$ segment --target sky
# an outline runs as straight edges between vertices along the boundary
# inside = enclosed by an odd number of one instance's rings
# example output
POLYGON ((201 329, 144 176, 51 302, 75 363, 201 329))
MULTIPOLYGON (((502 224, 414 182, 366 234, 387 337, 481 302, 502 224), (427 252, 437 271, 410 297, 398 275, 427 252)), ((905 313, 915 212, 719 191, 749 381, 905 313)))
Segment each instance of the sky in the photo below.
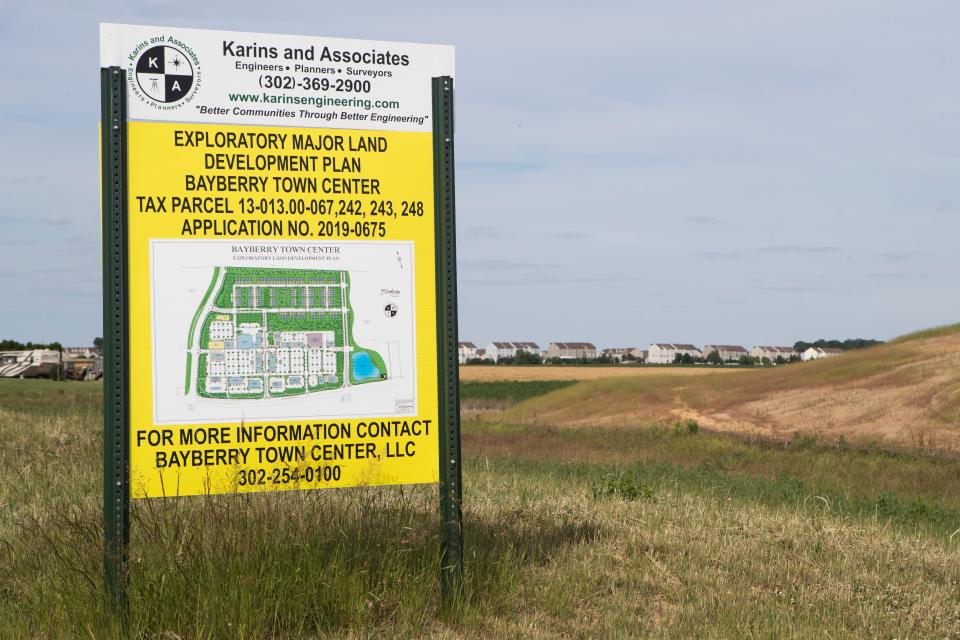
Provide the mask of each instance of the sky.
POLYGON ((882 339, 959 320, 960 222, 960 3, 927 1, 689 1, 416 3, 376 2, 117 2, 0 0, 0 322, 0 338, 88 345, 101 330, 98 147, 98 22, 112 22, 449 44, 456 45, 456 158, 460 337, 483 345, 492 340, 591 341, 600 346, 644 346, 652 342, 789 345, 800 339, 864 337, 882 339))

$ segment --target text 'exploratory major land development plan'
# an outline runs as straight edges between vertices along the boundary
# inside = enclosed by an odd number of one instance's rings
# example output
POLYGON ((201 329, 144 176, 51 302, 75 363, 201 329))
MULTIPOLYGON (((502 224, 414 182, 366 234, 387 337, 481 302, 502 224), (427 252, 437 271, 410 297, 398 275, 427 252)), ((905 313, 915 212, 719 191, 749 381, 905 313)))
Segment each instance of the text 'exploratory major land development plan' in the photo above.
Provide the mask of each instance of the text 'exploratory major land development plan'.
POLYGON ((437 299, 431 78, 453 75, 453 48, 442 46, 120 25, 101 25, 101 65, 126 71, 131 488, 133 497, 430 482, 438 481, 437 299))

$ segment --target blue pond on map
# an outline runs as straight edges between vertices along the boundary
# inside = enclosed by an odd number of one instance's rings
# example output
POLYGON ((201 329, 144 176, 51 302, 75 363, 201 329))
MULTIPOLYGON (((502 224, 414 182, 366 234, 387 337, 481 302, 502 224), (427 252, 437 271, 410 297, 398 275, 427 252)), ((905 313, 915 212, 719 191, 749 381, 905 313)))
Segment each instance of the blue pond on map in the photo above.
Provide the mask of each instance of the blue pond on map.
POLYGON ((365 380, 380 377, 380 372, 373 363, 369 354, 365 352, 357 352, 352 355, 352 367, 353 377, 357 380, 365 380))

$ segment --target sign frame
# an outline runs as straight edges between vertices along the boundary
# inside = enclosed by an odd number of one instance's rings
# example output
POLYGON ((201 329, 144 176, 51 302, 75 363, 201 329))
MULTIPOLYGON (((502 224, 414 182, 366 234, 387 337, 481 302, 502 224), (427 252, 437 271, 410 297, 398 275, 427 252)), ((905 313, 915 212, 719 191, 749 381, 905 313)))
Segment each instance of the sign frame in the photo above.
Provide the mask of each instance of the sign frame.
MULTIPOLYGON (((100 132, 101 166, 104 375, 103 555, 105 584, 109 596, 126 614, 130 531, 130 406, 129 389, 130 359, 128 262, 127 71, 118 66, 101 68, 101 117, 100 132)), ((442 603, 445 608, 458 602, 462 592, 463 570, 462 490, 457 342, 457 293, 454 176, 453 77, 440 75, 431 81, 433 129, 435 255, 436 281, 439 445, 440 569, 439 577, 442 603)))

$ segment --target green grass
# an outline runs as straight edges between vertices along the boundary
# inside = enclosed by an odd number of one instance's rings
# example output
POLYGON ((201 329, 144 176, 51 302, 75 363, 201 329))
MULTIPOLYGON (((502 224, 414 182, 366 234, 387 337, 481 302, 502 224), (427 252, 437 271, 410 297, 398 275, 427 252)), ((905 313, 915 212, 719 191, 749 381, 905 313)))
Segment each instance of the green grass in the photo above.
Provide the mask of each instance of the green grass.
POLYGON ((286 313, 268 312, 267 317, 268 330, 272 332, 333 331, 337 344, 342 344, 343 324, 341 315, 314 311, 304 311, 302 312, 286 313))
POLYGON ((464 438, 468 447, 474 444, 480 452, 507 460, 518 457, 547 464, 566 463, 571 473, 581 466, 590 474, 624 474, 642 486, 679 488, 696 493, 707 491, 732 499, 771 507, 794 506, 816 509, 827 509, 836 515, 869 519, 880 518, 891 523, 921 529, 934 535, 948 536, 960 527, 960 462, 918 454, 892 454, 878 450, 818 445, 812 438, 798 438, 784 447, 764 442, 746 442, 724 436, 664 427, 628 431, 620 429, 558 429, 498 425, 470 424, 464 438))
POLYGON ((460 381, 460 400, 493 400, 513 403, 523 401, 574 385, 575 381, 542 380, 536 381, 460 381))
MULTIPOLYGON (((384 377, 361 380, 356 379, 353 374, 352 360, 351 359, 350 378, 351 384, 362 384, 378 382, 384 379, 389 375, 384 359, 381 354, 372 349, 358 345, 353 333, 356 318, 352 307, 352 303, 348 298, 347 313, 348 340, 344 345, 348 347, 352 347, 351 358, 353 353, 364 352, 369 355, 373 364, 384 377)), ((350 285, 350 278, 349 273, 344 273, 344 281, 349 288, 350 285)))
POLYGON ((236 323, 237 327, 244 323, 249 323, 259 325, 262 327, 264 318, 263 313, 256 311, 251 312, 239 312, 235 314, 236 323))
POLYGON ((633 429, 553 428, 468 421, 464 427, 465 594, 455 610, 442 612, 438 599, 436 486, 396 487, 139 501, 133 504, 129 633, 124 633, 106 608, 101 585, 101 441, 100 384, 0 380, 0 637, 191 638, 351 638, 890 637, 957 637, 960 623, 960 462, 918 453, 902 454, 824 445, 809 436, 780 445, 718 436, 681 423, 633 429))
MULTIPOLYGON (((201 313, 205 307, 207 302, 218 279, 220 267, 215 267, 211 281, 205 293, 192 318, 188 333, 187 348, 191 349, 194 343, 193 340, 196 324, 199 319, 201 313)), ((189 388, 189 380, 186 387, 189 388)))
POLYGON ((935 327, 906 334, 894 339, 889 343, 897 343, 908 342, 921 339, 939 337, 952 335, 960 333, 960 323, 947 325, 935 327))

